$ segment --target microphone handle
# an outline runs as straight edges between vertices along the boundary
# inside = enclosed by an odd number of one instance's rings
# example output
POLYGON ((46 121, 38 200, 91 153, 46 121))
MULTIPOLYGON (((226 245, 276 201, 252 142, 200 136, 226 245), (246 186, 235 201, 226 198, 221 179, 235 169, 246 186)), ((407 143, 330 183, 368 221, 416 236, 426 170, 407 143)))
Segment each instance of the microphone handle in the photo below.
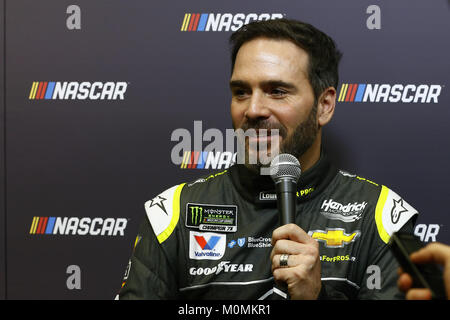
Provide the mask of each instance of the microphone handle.
POLYGON ((295 223, 296 201, 296 182, 293 180, 288 178, 284 178, 279 180, 276 184, 277 198, 277 203, 279 214, 280 225, 283 225, 291 223, 295 223))
MULTIPOLYGON (((283 225, 291 223, 295 223, 296 201, 296 189, 297 183, 293 180, 288 178, 284 178, 279 180, 276 184, 277 198, 277 205, 279 212, 279 219, 280 225, 283 225)), ((286 293, 286 299, 289 300, 290 298, 288 291, 287 284, 285 283, 280 283, 275 285, 275 288, 286 293)))

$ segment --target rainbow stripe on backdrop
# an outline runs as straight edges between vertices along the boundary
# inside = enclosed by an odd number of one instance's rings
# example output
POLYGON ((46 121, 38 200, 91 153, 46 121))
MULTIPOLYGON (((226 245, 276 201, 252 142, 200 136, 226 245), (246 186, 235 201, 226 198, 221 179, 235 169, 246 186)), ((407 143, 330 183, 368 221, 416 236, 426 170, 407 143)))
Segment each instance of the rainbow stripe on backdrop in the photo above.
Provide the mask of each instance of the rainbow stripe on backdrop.
POLYGON ((29 233, 32 234, 53 234, 54 225, 56 220, 56 217, 38 217, 34 216, 32 222, 31 227, 29 233))
POLYGON ((197 13, 186 13, 184 17, 183 22, 181 27, 181 31, 204 31, 208 20, 209 14, 207 13, 201 13, 203 14, 197 13))
POLYGON ((363 98, 366 87, 366 84, 351 84, 345 83, 341 85, 341 88, 338 99, 338 102, 361 102, 363 98))
POLYGON ((55 87, 55 82, 39 81, 41 82, 33 82, 33 83, 30 90, 29 97, 30 101, 31 100, 52 99, 53 92, 55 87))

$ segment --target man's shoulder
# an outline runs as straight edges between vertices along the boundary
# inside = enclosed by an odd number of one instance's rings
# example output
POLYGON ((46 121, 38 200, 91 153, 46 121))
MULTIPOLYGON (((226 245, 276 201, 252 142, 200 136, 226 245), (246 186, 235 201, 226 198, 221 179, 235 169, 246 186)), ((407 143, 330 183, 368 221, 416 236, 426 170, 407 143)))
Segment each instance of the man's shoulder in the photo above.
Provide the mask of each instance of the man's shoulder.
POLYGON ((153 198, 149 200, 145 203, 147 209, 153 208, 154 202, 159 203, 161 199, 171 200, 178 199, 186 193, 204 192, 207 190, 209 190, 216 185, 218 186, 226 180, 228 183, 229 169, 218 172, 209 173, 193 180, 189 181, 185 181, 176 185, 174 185, 157 195, 153 198))
POLYGON ((208 174, 201 177, 193 181, 189 182, 186 183, 186 190, 192 190, 190 191, 206 189, 214 185, 217 185, 227 180, 228 180, 230 173, 230 169, 227 169, 222 171, 208 174))
POLYGON ((187 198, 194 199, 197 197, 203 197, 208 194, 213 194, 221 188, 222 183, 227 180, 228 169, 220 172, 208 174, 191 182, 185 182, 172 186, 149 200, 145 202, 144 206, 146 215, 160 243, 164 242, 172 233, 179 221, 181 212, 184 208, 181 208, 183 201, 181 200, 187 198))
POLYGON ((348 172, 348 171, 340 169, 337 173, 336 176, 339 182, 338 183, 342 185, 346 185, 349 187, 356 189, 360 192, 364 190, 368 192, 379 193, 381 190, 382 185, 374 181, 373 180, 357 174, 348 172))
POLYGON ((376 228, 381 239, 384 243, 388 243, 391 235, 402 228, 408 221, 416 219, 418 211, 401 196, 395 191, 388 187, 372 180, 343 170, 339 170, 336 177, 335 186, 336 201, 340 201, 344 205, 359 204, 366 209, 366 214, 370 217, 365 221, 373 221, 376 228))

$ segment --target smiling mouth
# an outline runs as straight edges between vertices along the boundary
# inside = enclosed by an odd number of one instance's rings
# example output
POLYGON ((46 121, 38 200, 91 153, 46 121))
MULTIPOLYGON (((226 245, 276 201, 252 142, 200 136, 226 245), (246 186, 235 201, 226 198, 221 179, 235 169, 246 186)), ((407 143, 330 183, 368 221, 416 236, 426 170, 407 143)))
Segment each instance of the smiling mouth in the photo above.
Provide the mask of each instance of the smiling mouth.
POLYGON ((280 133, 278 129, 254 129, 250 128, 246 133, 246 134, 250 139, 263 140, 269 140, 272 138, 279 137, 280 133))
POLYGON ((266 154, 270 154, 278 152, 279 147, 281 144, 282 138, 279 134, 278 129, 272 130, 262 130, 264 131, 256 130, 253 135, 249 135, 247 142, 247 147, 249 151, 254 152, 266 154))

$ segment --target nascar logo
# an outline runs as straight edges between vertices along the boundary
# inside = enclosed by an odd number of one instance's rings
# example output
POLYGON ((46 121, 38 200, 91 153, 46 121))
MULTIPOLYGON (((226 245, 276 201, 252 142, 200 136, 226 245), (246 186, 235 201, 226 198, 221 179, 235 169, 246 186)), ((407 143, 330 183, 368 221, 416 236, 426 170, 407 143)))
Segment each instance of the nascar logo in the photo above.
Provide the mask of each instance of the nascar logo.
POLYGON ((39 217, 35 216, 33 218, 29 234, 50 235, 90 235, 94 236, 99 235, 115 236, 117 235, 124 236, 124 231, 127 224, 127 219, 123 218, 90 218, 86 217, 82 218, 74 217, 39 217))
POLYGON ((234 14, 228 13, 221 14, 207 13, 185 13, 181 27, 181 31, 235 31, 244 25, 249 23, 252 21, 259 21, 283 18, 283 14, 279 13, 271 13, 273 14, 265 13, 260 14, 252 13, 247 14, 241 13, 234 14))
POLYGON ((418 85, 410 84, 407 85, 397 84, 392 85, 388 84, 358 84, 342 83, 338 98, 338 102, 388 102, 395 103, 399 102, 408 103, 438 103, 438 98, 442 89, 442 85, 432 85, 422 84, 418 85))
POLYGON ((85 99, 94 100, 124 100, 124 96, 127 89, 127 82, 74 82, 76 81, 67 82, 37 81, 39 82, 33 82, 29 94, 29 100, 87 100, 85 99))
POLYGON ((180 168, 183 169, 226 169, 230 167, 236 160, 236 153, 228 152, 218 152, 196 151, 185 151, 183 155, 183 159, 180 168))

